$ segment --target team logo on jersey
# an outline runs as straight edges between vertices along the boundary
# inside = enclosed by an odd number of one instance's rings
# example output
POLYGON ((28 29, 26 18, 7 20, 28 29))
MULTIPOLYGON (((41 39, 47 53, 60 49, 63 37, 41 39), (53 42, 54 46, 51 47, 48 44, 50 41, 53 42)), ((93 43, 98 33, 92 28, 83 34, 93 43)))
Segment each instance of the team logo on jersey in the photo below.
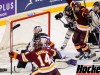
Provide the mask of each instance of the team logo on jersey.
POLYGON ((100 65, 89 65, 91 66, 87 65, 89 66, 85 65, 86 66, 82 65, 78 65, 77 68, 76 75, 100 75, 100 65))

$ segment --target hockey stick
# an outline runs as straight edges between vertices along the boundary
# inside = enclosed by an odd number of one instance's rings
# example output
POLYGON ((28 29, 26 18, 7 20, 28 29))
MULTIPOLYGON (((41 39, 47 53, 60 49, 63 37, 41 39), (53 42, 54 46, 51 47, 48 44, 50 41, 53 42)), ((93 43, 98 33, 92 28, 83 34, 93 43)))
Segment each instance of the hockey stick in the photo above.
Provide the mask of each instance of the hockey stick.
POLYGON ((84 1, 84 6, 86 9, 86 4, 85 0, 84 1))
POLYGON ((60 18, 59 20, 64 24, 65 24, 60 18))
POLYGON ((12 29, 13 30, 19 27, 21 25, 19 24, 15 25, 12 29))
MULTIPOLYGON (((19 24, 15 25, 14 27, 12 27, 11 31, 12 31, 19 27, 21 25, 19 24)), ((10 58, 11 64, 11 75, 12 73, 12 58, 10 58)), ((10 35, 10 39, 12 37, 13 39, 13 35, 11 37, 10 35)), ((10 52, 11 52, 11 51, 10 50, 10 52)))

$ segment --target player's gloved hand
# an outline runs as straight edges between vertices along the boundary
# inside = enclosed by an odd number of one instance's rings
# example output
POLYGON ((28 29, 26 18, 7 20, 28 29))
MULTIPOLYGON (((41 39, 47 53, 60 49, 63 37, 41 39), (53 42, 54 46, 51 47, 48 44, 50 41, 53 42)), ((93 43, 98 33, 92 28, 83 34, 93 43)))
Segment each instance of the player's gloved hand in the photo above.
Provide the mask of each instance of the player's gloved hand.
POLYGON ((92 20, 92 18, 90 17, 88 17, 88 22, 91 26, 92 20))
POLYGON ((70 22, 69 24, 69 28, 74 31, 75 29, 75 27, 73 22, 70 22))
POLYGON ((9 57, 14 58, 16 59, 18 54, 18 53, 11 51, 13 52, 9 52, 9 57))
POLYGON ((73 28, 74 26, 72 22, 69 23, 69 28, 73 28))
POLYGON ((55 15, 55 19, 58 20, 63 17, 63 13, 59 12, 61 13, 55 15))

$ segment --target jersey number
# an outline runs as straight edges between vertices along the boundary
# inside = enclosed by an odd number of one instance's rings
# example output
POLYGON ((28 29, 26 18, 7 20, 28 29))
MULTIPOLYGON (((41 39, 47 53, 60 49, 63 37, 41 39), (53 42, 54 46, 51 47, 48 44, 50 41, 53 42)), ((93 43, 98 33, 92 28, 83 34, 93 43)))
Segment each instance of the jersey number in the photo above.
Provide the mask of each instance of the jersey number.
MULTIPOLYGON (((49 64, 51 63, 51 60, 48 54, 45 54, 45 57, 44 62, 49 64)), ((39 62, 40 60, 41 66, 45 66, 45 63, 44 65, 43 60, 40 54, 38 57, 39 62)))

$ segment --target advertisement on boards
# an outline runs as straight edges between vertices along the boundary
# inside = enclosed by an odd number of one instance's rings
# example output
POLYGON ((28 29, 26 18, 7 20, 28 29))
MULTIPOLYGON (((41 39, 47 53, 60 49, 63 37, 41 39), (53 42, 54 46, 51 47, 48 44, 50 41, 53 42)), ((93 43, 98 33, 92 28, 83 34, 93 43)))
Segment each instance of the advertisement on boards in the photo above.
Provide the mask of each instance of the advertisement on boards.
POLYGON ((0 18, 6 17, 11 15, 15 14, 15 0, 0 0, 0 18))
POLYGON ((23 3, 23 0, 17 0, 17 13, 23 12, 26 11, 40 8, 44 7, 49 6, 51 5, 49 1, 50 0, 25 0, 23 3))

